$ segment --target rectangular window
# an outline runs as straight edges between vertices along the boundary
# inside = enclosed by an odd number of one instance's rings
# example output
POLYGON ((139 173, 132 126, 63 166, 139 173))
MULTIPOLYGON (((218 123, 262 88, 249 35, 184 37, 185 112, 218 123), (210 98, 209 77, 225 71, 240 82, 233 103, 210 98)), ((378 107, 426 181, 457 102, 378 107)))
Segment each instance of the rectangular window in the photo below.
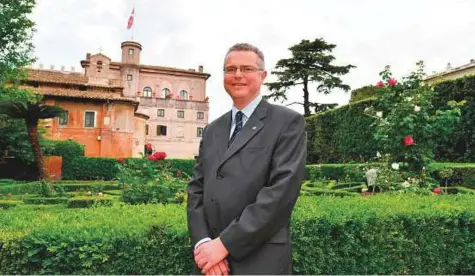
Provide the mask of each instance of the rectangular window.
POLYGON ((203 128, 202 127, 198 127, 197 130, 197 137, 202 137, 203 135, 203 128))
POLYGON ((204 112, 197 112, 197 119, 200 120, 204 120, 204 112))
POLYGON ((132 75, 131 74, 127 74, 127 81, 132 81, 132 75))
POLYGON ((146 124, 145 129, 145 135, 149 135, 149 126, 150 125, 146 124))
POLYGON ((85 111, 84 124, 85 127, 96 127, 96 112, 94 111, 85 111))
POLYGON ((167 126, 159 125, 157 125, 157 127, 156 132, 157 136, 166 136, 167 134, 167 126))
POLYGON ((129 48, 128 54, 130 55, 134 55, 134 49, 133 48, 129 48))
POLYGON ((163 109, 158 109, 157 114, 158 117, 164 117, 165 115, 165 110, 163 109))
POLYGON ((59 121, 59 125, 62 126, 64 126, 68 124, 68 111, 64 111, 66 112, 61 113, 59 117, 58 116, 59 121))
POLYGON ((177 111, 177 117, 180 118, 184 118, 184 111, 177 111))

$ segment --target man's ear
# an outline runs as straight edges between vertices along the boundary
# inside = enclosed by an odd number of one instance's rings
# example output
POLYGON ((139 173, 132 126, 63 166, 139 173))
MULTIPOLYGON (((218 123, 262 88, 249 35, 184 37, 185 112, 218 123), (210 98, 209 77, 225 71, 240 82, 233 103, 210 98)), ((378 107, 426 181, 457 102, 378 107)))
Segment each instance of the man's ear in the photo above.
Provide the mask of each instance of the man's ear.
POLYGON ((264 81, 267 76, 267 71, 262 71, 261 76, 261 82, 265 82, 264 81))

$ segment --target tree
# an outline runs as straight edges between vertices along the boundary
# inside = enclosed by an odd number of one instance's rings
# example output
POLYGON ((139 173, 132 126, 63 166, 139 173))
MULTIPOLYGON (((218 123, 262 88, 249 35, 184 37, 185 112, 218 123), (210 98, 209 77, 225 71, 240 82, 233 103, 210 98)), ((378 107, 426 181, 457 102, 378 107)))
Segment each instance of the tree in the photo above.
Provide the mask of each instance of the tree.
POLYGON ((316 90, 319 93, 329 94, 335 88, 339 88, 347 92, 351 89, 348 85, 344 84, 339 77, 348 73, 351 68, 356 68, 352 65, 338 66, 330 64, 336 59, 330 52, 337 46, 329 43, 320 38, 313 41, 303 40, 299 43, 289 48, 292 54, 292 58, 282 59, 277 62, 276 71, 270 72, 276 75, 279 80, 275 82, 267 83, 266 84, 272 94, 264 96, 267 98, 272 98, 276 100, 287 100, 286 94, 291 87, 303 85, 303 102, 296 102, 292 103, 303 105, 304 109, 304 116, 311 116, 311 106, 320 111, 318 103, 310 102, 309 97, 310 96, 309 85, 314 82, 318 83, 316 90))
POLYGON ((33 49, 32 38, 34 31, 34 23, 29 17, 35 5, 35 0, 0 0, 0 93, 2 93, 6 83, 15 83, 21 76, 22 68, 32 63, 34 59, 32 56, 33 49))
MULTIPOLYGON (((32 37, 34 31, 34 23, 29 17, 35 5, 35 0, 0 0, 0 101, 6 101, 10 100, 17 101, 33 101, 35 96, 27 90, 20 90, 17 85, 25 76, 24 71, 24 67, 35 61, 32 55, 33 50, 32 37)), ((7 152, 26 164, 31 163, 34 159, 31 151, 31 147, 28 142, 28 134, 24 124, 19 124, 18 120, 10 118, 4 115, 0 115, 0 157, 2 152, 7 152)))
POLYGON ((28 137, 32 147, 36 166, 39 173, 39 179, 46 179, 46 174, 44 164, 43 154, 39 143, 38 126, 39 120, 42 119, 53 118, 59 116, 64 110, 57 106, 42 105, 41 100, 41 96, 36 95, 36 102, 24 101, 15 101, 11 100, 5 101, 0 101, 0 113, 14 119, 22 119, 25 121, 27 129, 28 137))

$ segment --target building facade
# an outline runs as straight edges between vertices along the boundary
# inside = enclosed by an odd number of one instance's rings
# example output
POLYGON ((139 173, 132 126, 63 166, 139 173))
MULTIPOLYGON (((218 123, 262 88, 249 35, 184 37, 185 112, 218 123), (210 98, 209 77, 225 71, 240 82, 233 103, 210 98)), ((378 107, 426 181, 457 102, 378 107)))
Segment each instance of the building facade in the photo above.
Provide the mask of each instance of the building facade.
POLYGON ((143 133, 149 116, 137 112, 139 103, 133 99, 122 96, 122 90, 120 86, 100 85, 101 84, 92 85, 88 83, 88 79, 82 74, 78 73, 49 70, 35 70, 29 69, 25 87, 29 88, 44 96, 45 104, 59 106, 67 111, 58 118, 42 120, 42 125, 46 128, 48 137, 54 140, 73 140, 85 146, 85 155, 100 157, 126 157, 135 156, 142 152, 146 141, 143 133))
POLYGON ((44 96, 46 104, 57 105, 68 111, 63 117, 43 121, 50 138, 60 140, 70 139, 85 145, 85 156, 110 157, 138 157, 144 152, 145 144, 150 143, 155 151, 166 152, 169 158, 195 158, 198 154, 199 143, 204 128, 208 121, 209 104, 206 95, 206 81, 211 75, 203 72, 203 67, 199 65, 198 69, 182 69, 140 64, 142 45, 133 41, 126 41, 121 44, 121 62, 115 62, 102 53, 92 55, 88 53, 85 59, 80 62, 83 69, 82 73, 68 72, 63 70, 28 69, 28 78, 25 85, 44 96))
POLYGON ((453 68, 450 63, 448 63, 445 71, 437 73, 435 72, 431 75, 425 78, 424 81, 425 82, 429 84, 436 84, 436 83, 448 80, 452 80, 463 77, 473 75, 475 75, 475 59, 471 59, 469 63, 458 67, 453 68))
POLYGON ((120 85, 123 97, 139 102, 137 112, 148 116, 145 128, 136 132, 142 131, 147 143, 151 143, 154 150, 166 152, 169 158, 195 158, 198 154, 198 149, 203 130, 208 121, 209 102, 206 93, 206 81, 211 75, 203 72, 203 67, 199 65, 198 70, 192 69, 182 69, 140 64, 142 45, 133 41, 126 41, 121 44, 121 62, 115 62, 101 53, 94 55, 87 54, 86 59, 81 61, 81 65, 84 69, 84 74, 90 85, 120 85))

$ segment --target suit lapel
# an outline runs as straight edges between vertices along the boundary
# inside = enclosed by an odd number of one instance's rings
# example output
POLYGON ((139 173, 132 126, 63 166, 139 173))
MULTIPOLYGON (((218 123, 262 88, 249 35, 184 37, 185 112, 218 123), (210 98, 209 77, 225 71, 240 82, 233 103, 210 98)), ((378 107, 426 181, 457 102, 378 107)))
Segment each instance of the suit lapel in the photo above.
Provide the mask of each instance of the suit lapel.
MULTIPOLYGON (((257 107, 240 132, 236 137, 232 144, 224 151, 224 155, 219 155, 223 157, 222 158, 218 166, 219 167, 238 151, 250 140, 264 127, 264 123, 261 121, 266 117, 268 104, 266 100, 262 100, 257 107)), ((224 146, 226 149, 228 139, 223 141, 226 142, 224 146)), ((228 128, 227 138, 229 138, 229 133, 230 129, 228 128)), ((222 149, 222 145, 218 146, 222 149)), ((230 121, 230 116, 228 116, 228 117, 230 121)), ((222 141, 219 142, 222 143, 222 141)))
POLYGON ((231 122, 231 120, 232 112, 230 111, 226 113, 226 114, 219 123, 215 133, 215 140, 217 147, 217 155, 221 161, 221 158, 224 154, 227 149, 228 145, 228 141, 230 136, 231 122))

